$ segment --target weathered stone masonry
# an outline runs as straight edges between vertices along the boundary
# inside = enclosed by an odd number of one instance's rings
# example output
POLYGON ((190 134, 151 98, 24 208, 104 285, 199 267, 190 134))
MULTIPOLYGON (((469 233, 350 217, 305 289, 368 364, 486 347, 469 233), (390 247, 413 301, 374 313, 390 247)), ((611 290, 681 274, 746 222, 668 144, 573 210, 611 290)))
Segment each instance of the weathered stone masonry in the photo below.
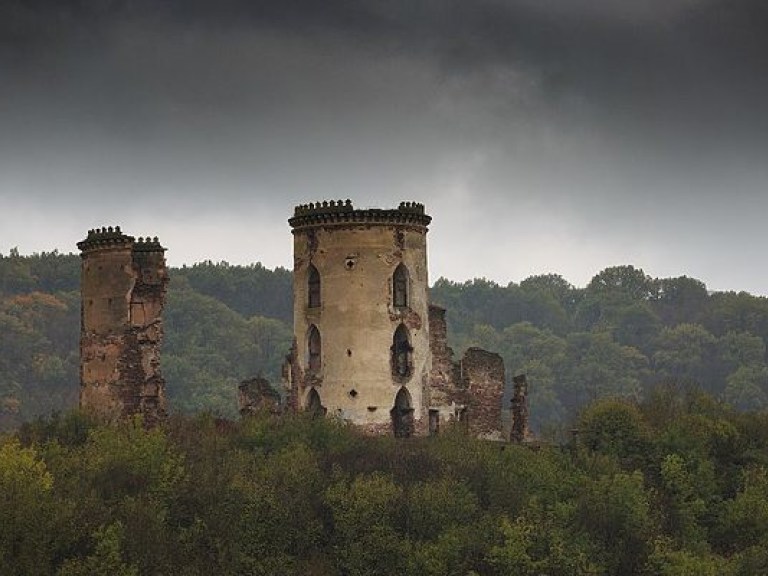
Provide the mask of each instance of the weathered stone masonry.
POLYGON ((456 364, 446 343, 445 310, 428 303, 427 252, 426 237, 431 218, 420 203, 402 202, 397 209, 355 209, 350 200, 325 202, 299 206, 290 220, 294 238, 294 345, 283 369, 289 408, 337 417, 357 425, 370 433, 402 436, 435 434, 448 422, 464 422, 472 435, 501 439, 501 405, 505 372, 500 356, 473 348, 456 364))
POLYGON ((445 309, 430 304, 429 315, 430 337, 430 346, 432 357, 432 368, 430 376, 430 428, 433 433, 435 426, 439 427, 441 422, 460 422, 466 425, 469 433, 475 436, 501 440, 502 421, 501 411, 505 377, 503 360, 499 355, 477 348, 469 348, 458 362, 453 362, 453 350, 447 346, 447 328, 445 318, 445 309))
MULTIPOLYGON (((372 434, 416 435, 437 434, 447 424, 458 423, 474 436, 502 440, 501 404, 505 378, 503 361, 498 355, 471 347, 457 363, 447 343, 445 309, 429 304, 426 237, 431 218, 420 203, 402 202, 397 209, 355 209, 349 199, 298 206, 289 222, 294 235, 294 343, 283 368, 287 410, 343 419, 372 434)), ((81 407, 113 421, 140 413, 149 426, 165 417, 166 407, 159 357, 163 335, 162 316, 168 278, 163 248, 156 239, 133 239, 117 227, 92 230, 78 245, 82 255, 81 407)), ((279 397, 264 379, 244 381, 238 390, 241 415, 262 411, 277 413, 284 409, 279 397)))
POLYGON ((80 407, 112 421, 140 413, 149 426, 166 416, 164 388, 165 383, 160 370, 160 348, 163 337, 162 316, 168 277, 163 248, 156 238, 136 238, 122 233, 119 227, 90 230, 87 238, 77 244, 82 257, 80 371, 80 407))

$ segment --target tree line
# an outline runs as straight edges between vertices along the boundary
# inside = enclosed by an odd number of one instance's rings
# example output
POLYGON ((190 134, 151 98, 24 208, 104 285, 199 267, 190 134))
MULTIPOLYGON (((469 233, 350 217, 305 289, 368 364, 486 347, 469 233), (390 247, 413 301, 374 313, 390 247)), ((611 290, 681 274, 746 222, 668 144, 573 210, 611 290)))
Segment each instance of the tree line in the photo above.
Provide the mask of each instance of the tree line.
MULTIPOLYGON (((693 385, 738 409, 762 409, 768 406, 768 368, 766 364, 766 342, 768 338, 768 299, 743 292, 709 292, 702 281, 685 277, 655 279, 631 265, 603 269, 585 288, 577 288, 556 274, 534 276, 505 286, 483 279, 459 283, 440 278, 431 286, 431 300, 447 308, 449 342, 458 353, 469 346, 479 346, 503 355, 509 378, 522 372, 528 375, 532 424, 539 435, 560 440, 581 408, 602 396, 642 400, 656 384, 693 385)), ((237 383, 258 374, 278 383, 281 364, 292 340, 292 273, 284 269, 269 270, 261 265, 240 266, 209 262, 172 269, 165 318, 166 339, 163 351, 163 367, 170 403, 174 410, 189 413, 204 410, 231 417, 235 415, 237 383)), ((78 373, 79 290, 79 256, 54 252, 23 256, 16 249, 0 257, 0 426, 14 426, 32 417, 76 405, 78 373)))

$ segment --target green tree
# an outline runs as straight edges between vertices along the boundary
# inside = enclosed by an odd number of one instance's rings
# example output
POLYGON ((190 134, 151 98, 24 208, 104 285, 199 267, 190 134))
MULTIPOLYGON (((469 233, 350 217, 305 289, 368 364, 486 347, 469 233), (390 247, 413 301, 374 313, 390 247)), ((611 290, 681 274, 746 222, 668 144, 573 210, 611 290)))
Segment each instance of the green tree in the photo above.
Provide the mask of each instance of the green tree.
POLYGON ((568 336, 568 365, 563 377, 567 404, 573 408, 577 408, 599 398, 608 396, 639 399, 642 389, 642 384, 648 373, 648 359, 637 349, 617 344, 608 333, 573 333, 568 336))
POLYGON ((591 404, 582 413, 579 419, 579 435, 581 443, 590 451, 597 452, 617 458, 627 470, 646 467, 652 446, 651 431, 637 405, 620 399, 606 398, 591 404))
POLYGON ((714 384, 708 374, 709 359, 715 356, 714 352, 716 341, 715 337, 702 326, 694 324, 681 324, 672 328, 665 328, 660 332, 657 350, 652 357, 657 373, 663 378, 671 380, 685 380, 699 383, 707 390, 716 392, 714 384))
POLYGON ((55 509, 53 499, 53 478, 45 464, 33 448, 23 448, 15 439, 5 439, 0 446, 0 531, 0 573, 10 576, 51 574, 53 555, 52 547, 55 509))
POLYGON ((356 477, 350 484, 343 480, 337 481, 328 488, 325 499, 332 513, 334 536, 333 543, 339 571, 350 576, 403 574, 407 569, 407 557, 405 544, 398 531, 398 522, 401 518, 404 499, 402 489, 383 473, 356 477))
POLYGON ((703 282, 686 276, 674 278, 667 278, 658 280, 659 292, 659 297, 654 303, 654 307, 664 325, 669 327, 684 323, 691 324, 700 323, 705 313, 709 298, 706 286, 703 282))
POLYGON ((57 573, 57 576, 138 576, 139 572, 137 566, 125 564, 121 554, 121 542, 124 536, 123 526, 120 522, 116 522, 94 532, 93 539, 95 543, 92 554, 82 559, 67 559, 57 573))
POLYGON ((644 477, 639 471, 629 473, 603 474, 593 480, 588 478, 579 499, 577 517, 580 527, 592 537, 599 548, 607 574, 621 575, 639 573, 646 561, 650 550, 649 544, 657 529, 651 510, 651 501, 644 487, 644 477))

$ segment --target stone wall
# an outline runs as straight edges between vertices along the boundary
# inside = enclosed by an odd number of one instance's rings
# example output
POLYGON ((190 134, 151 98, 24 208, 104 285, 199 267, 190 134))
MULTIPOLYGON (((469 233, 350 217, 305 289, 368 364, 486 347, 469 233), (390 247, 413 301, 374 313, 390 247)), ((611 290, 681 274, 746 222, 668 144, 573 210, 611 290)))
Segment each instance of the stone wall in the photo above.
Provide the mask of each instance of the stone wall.
POLYGON ((467 412, 466 417, 470 434, 491 439, 501 439, 502 433, 501 410, 505 379, 505 372, 503 360, 500 355, 477 348, 471 347, 466 352, 461 361, 456 365, 455 376, 457 388, 463 391, 467 412))

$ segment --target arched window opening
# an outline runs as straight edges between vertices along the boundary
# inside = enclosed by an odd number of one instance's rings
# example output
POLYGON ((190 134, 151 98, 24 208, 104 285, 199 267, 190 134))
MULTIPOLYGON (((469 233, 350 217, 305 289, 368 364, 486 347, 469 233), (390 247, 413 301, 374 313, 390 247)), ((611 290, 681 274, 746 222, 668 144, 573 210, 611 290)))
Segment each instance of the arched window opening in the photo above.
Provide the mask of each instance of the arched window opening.
POLYGON ((405 265, 401 263, 395 270, 393 277, 393 303, 395 307, 401 308, 408 307, 408 292, 409 276, 408 271, 405 265))
POLYGON ((320 275, 316 267, 310 264, 308 272, 308 306, 311 308, 319 307, 321 304, 321 284, 320 275))
POLYGON ((315 373, 319 372, 322 366, 321 357, 321 338, 320 333, 316 326, 312 325, 309 331, 308 340, 308 351, 309 361, 308 366, 310 372, 315 373))
POLYGON ((391 349, 392 355, 392 369, 394 377, 402 378, 406 378, 411 375, 412 363, 412 346, 410 345, 408 331, 404 324, 400 324, 394 334, 393 339, 393 344, 391 349))
POLYGON ((322 404, 319 394, 313 386, 309 392, 306 403, 306 412, 310 414, 312 418, 317 418, 324 417, 327 409, 322 404))
POLYGON ((395 398, 394 405, 390 412, 391 416, 394 434, 398 438, 407 438, 413 435, 413 409, 411 403, 411 398, 409 392, 405 387, 401 387, 395 398))

